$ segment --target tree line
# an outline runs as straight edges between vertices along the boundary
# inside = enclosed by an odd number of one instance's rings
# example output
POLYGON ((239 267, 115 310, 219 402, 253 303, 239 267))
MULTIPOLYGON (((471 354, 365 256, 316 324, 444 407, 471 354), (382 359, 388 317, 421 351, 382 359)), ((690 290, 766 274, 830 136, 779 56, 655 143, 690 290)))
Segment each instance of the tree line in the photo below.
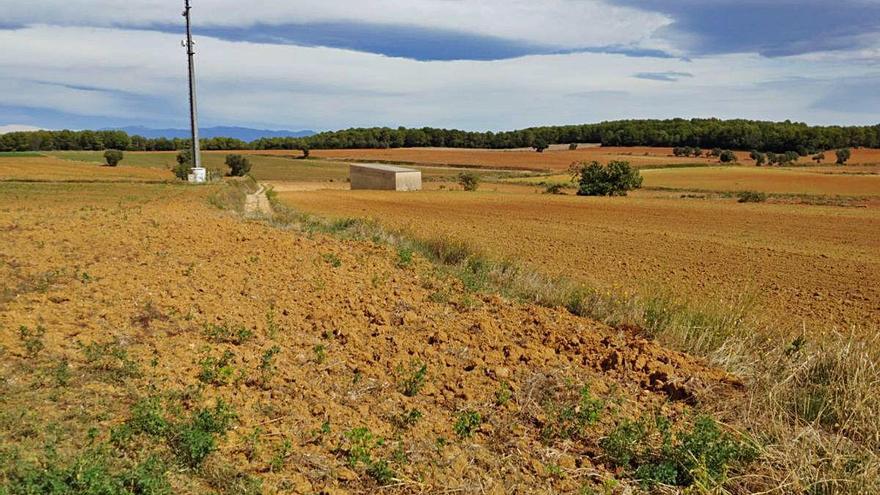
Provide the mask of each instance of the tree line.
MULTIPOLYGON (((201 140, 203 150, 253 149, 257 150, 280 149, 298 150, 321 149, 427 147, 476 148, 534 148, 541 151, 549 144, 599 143, 604 146, 647 146, 739 150, 782 153, 793 150, 802 156, 826 150, 853 147, 880 147, 880 126, 810 126, 803 123, 708 119, 670 119, 666 120, 623 120, 590 124, 537 127, 505 132, 474 132, 451 129, 425 128, 357 128, 326 132, 303 138, 263 138, 248 143, 234 138, 213 138, 201 140)), ((104 150, 115 149, 134 151, 169 151, 185 149, 189 146, 189 139, 147 138, 118 131, 63 131, 16 132, 0 135, 0 151, 104 150)))

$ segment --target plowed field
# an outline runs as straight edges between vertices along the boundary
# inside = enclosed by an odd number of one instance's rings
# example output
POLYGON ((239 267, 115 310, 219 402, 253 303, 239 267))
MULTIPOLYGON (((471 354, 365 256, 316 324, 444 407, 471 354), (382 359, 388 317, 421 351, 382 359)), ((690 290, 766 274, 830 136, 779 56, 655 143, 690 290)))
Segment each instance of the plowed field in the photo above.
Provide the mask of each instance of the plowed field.
POLYGON ((691 300, 729 301, 753 294, 760 309, 797 326, 847 329, 852 326, 875 329, 880 325, 880 215, 876 208, 849 208, 775 204, 744 205, 732 200, 653 198, 644 195, 625 198, 585 198, 536 194, 529 187, 516 194, 511 186, 499 192, 430 191, 404 194, 353 191, 282 192, 282 199, 300 210, 338 217, 371 217, 392 228, 402 229, 420 237, 457 236, 498 256, 525 260, 545 273, 569 275, 612 290, 645 290, 670 289, 691 300))
MULTIPOLYGON (((134 493, 441 493, 559 493, 608 488, 625 493, 598 442, 624 419, 655 412, 681 425, 704 396, 735 398, 739 395, 737 380, 692 358, 562 311, 517 304, 492 296, 473 296, 454 280, 438 277, 431 264, 417 257, 404 267, 392 248, 276 229, 209 206, 208 199, 219 187, 118 184, 26 184, 0 183, 0 492, 4 487, 89 486, 89 493, 134 493)), ((533 240, 526 230, 523 246, 533 240)))
MULTIPOLYGON (((311 155, 321 158, 341 160, 382 161, 420 164, 449 165, 546 171, 563 171, 568 169, 572 162, 596 160, 602 162, 613 160, 625 160, 641 168, 652 168, 686 164, 694 165, 719 163, 717 158, 683 158, 673 156, 671 148, 646 147, 582 147, 577 150, 548 150, 542 153, 526 150, 503 150, 436 148, 362 149, 327 150, 313 150, 311 155)), ((880 164, 880 149, 853 149, 849 164, 880 164)), ((748 158, 749 152, 738 152, 737 156, 742 163, 754 164, 748 158)), ((260 154, 290 154, 290 151, 259 151, 260 154)), ((808 156, 798 161, 805 165, 814 164, 808 156)), ((833 153, 825 153, 833 163, 833 153)))

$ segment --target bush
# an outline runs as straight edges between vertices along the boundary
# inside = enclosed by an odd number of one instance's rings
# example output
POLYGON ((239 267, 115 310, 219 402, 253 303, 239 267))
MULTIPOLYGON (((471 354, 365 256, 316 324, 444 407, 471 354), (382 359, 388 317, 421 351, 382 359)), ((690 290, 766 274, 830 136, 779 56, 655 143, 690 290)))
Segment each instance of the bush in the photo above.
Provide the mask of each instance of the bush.
POLYGON ((123 160, 124 156, 122 151, 112 149, 105 151, 104 156, 107 166, 113 167, 117 166, 119 162, 123 160))
POLYGON ((226 156, 225 164, 229 169, 228 176, 242 177, 246 175, 250 172, 252 166, 249 160, 244 156, 237 154, 231 154, 226 156))
POLYGON ((737 158, 734 152, 730 150, 723 150, 719 155, 719 160, 723 163, 727 163, 736 162, 737 158))
POLYGON ((743 191, 737 194, 739 204, 740 203, 755 203, 764 202, 767 200, 767 196, 765 193, 753 191, 743 191))
POLYGON ((192 154, 191 150, 181 150, 176 157, 177 165, 172 168, 172 171, 176 177, 182 180, 187 180, 193 166, 192 154))
POLYGON ((583 162, 577 163, 572 166, 572 172, 578 182, 579 188, 577 194, 583 196, 625 196, 628 191, 640 188, 643 180, 638 170, 632 168, 628 162, 620 161, 612 161, 604 166, 595 161, 587 163, 583 162))
POLYGON ((479 177, 475 174, 470 172, 461 172, 458 177, 458 183, 463 187, 465 191, 475 191, 478 189, 480 181, 479 177))
POLYGON ((573 151, 577 150, 579 145, 576 143, 573 143, 569 144, 569 150, 572 151, 573 151))
POLYGON ((836 151, 836 156, 837 158, 836 163, 839 165, 844 165, 851 157, 851 150, 848 148, 844 148, 836 151))
POLYGON ((544 193, 547 194, 560 195, 564 195, 565 193, 564 189, 566 185, 558 183, 554 183, 546 186, 544 193))

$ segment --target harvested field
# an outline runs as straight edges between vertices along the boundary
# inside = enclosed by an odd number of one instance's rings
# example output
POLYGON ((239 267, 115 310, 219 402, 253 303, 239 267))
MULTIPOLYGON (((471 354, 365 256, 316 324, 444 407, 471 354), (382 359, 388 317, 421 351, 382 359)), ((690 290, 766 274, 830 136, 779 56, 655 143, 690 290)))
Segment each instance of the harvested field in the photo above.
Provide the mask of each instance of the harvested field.
MULTIPOLYGON (((540 171, 566 171, 572 162, 597 160, 604 163, 613 160, 625 160, 640 168, 659 168, 675 166, 694 166, 718 164, 717 158, 685 158, 673 156, 672 148, 640 147, 582 147, 575 151, 552 149, 541 153, 525 150, 499 150, 443 148, 354 149, 332 150, 312 150, 312 156, 332 160, 357 161, 371 161, 418 164, 423 164, 540 171)), ((880 149, 853 149, 849 164, 880 164, 880 149)), ((740 163, 753 164, 748 158, 749 152, 737 152, 740 163)), ((288 155, 291 151, 255 151, 254 153, 273 155, 288 155)), ((804 165, 816 165, 807 156, 798 161, 804 165)), ((833 164, 833 154, 825 153, 833 164)))
POLYGON ((726 305, 753 296, 759 309, 780 317, 790 325, 847 330, 854 327, 873 332, 880 324, 880 216, 876 207, 862 209, 779 204, 742 205, 733 200, 652 198, 645 194, 624 198, 584 198, 536 194, 529 187, 516 194, 509 185, 501 192, 429 191, 409 194, 339 191, 281 193, 281 199, 299 210, 337 217, 370 217, 391 228, 401 229, 423 238, 454 236, 497 256, 524 260, 546 274, 571 276, 613 291, 669 291, 687 299, 726 305))
MULTIPOLYGON (((641 170, 644 180, 643 187, 650 189, 669 189, 687 191, 733 192, 751 190, 769 193, 869 197, 880 197, 880 175, 861 173, 866 167, 853 167, 847 166, 834 169, 804 167, 794 168, 738 167, 673 168, 641 170), (850 173, 840 169, 850 169, 850 173)), ((547 177, 538 177, 510 179, 514 182, 539 183, 570 183, 571 175, 554 175, 547 177)))
MULTIPOLYGON (((615 444, 600 441, 642 414, 668 419, 677 433, 693 424, 695 412, 717 402, 736 403, 743 393, 739 380, 698 360, 567 312, 515 303, 496 296, 471 293, 418 256, 404 263, 393 249, 367 242, 338 240, 321 234, 304 235, 241 219, 236 214, 207 206, 210 195, 231 192, 218 186, 2 183, 0 187, 0 355, 0 483, 32 483, 108 483, 114 472, 133 486, 165 487, 169 493, 377 493, 381 484, 388 493, 579 493, 610 488, 619 494, 632 488, 612 461, 615 444)), ((754 458, 743 446, 736 463, 754 458)))
POLYGON ((147 182, 168 181, 173 179, 172 175, 166 171, 122 165, 115 167, 106 167, 96 163, 76 162, 50 157, 0 157, 0 181, 18 180, 41 181, 137 181, 147 182))

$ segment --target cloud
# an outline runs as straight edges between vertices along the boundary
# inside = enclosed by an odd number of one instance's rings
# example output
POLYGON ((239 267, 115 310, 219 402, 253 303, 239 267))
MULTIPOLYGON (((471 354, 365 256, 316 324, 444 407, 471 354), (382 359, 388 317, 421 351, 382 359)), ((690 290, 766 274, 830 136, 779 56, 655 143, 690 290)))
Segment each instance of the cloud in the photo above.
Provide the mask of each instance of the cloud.
MULTIPOLYGON (((483 0, 479 2, 440 0, 370 0, 338 0, 328 1, 300 0, 264 0, 257 2, 243 2, 239 0, 195 0, 193 14, 198 29, 253 30, 252 35, 258 36, 257 29, 275 26, 284 31, 282 38, 312 38, 332 35, 324 27, 336 25, 351 30, 354 25, 367 26, 363 29, 384 29, 389 26, 400 32, 461 33, 464 39, 473 36, 559 49, 585 48, 605 46, 644 47, 644 43, 655 30, 670 22, 664 15, 611 4, 603 0, 545 0, 538 2, 527 0, 483 0)), ((180 2, 162 0, 128 0, 123 10, 117 0, 41 0, 37 2, 22 2, 18 0, 0 0, 0 7, 5 23, 16 25, 47 24, 74 26, 122 27, 144 28, 182 25, 180 2)), ((352 38, 342 31, 342 38, 352 38)), ((362 41, 348 39, 349 44, 362 41)), ((325 46, 343 47, 333 43, 325 46)), ((655 50, 664 46, 649 46, 655 50)))
POLYGON ((643 72, 632 75, 633 77, 641 79, 666 82, 675 82, 685 78, 691 78, 695 76, 688 72, 667 71, 665 72, 643 72))
POLYGON ((880 46, 880 2, 875 0, 615 0, 616 4, 667 15, 673 22, 657 31, 656 35, 689 54, 694 56, 731 53, 757 53, 769 57, 778 57, 828 51, 852 50, 880 46))
POLYGON ((41 128, 33 126, 18 124, 11 124, 9 125, 4 125, 0 126, 0 134, 4 134, 14 132, 34 131, 41 130, 41 128))

